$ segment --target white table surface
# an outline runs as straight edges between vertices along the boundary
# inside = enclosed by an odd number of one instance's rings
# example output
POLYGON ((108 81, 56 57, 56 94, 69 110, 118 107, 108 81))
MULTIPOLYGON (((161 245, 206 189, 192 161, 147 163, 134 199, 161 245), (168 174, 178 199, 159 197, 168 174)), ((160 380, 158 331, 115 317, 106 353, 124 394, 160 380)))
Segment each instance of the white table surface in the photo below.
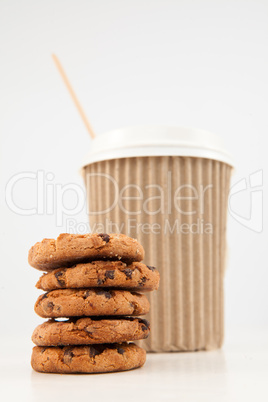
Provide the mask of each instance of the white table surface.
POLYGON ((218 351, 186 353, 147 354, 147 363, 143 368, 127 372, 106 374, 84 375, 62 375, 37 373, 32 370, 30 365, 31 343, 24 338, 18 340, 8 339, 1 339, 0 372, 0 401, 7 401, 79 401, 83 402, 88 401, 196 401, 216 402, 225 401, 268 401, 268 331, 256 331, 229 332, 224 347, 218 351))

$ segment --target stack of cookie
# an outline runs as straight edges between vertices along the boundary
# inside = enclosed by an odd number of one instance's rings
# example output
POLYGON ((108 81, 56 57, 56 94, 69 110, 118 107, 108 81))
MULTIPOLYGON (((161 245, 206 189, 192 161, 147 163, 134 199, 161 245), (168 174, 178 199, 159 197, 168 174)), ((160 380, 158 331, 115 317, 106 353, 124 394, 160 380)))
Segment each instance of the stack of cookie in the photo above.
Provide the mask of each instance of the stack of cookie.
POLYGON ((48 291, 39 297, 35 305, 35 311, 39 316, 50 319, 35 329, 32 338, 35 345, 32 355, 32 366, 36 371, 56 373, 90 373, 128 370, 142 366, 146 358, 146 351, 130 341, 147 338, 149 331, 149 324, 146 320, 135 317, 149 312, 149 302, 146 296, 136 291, 149 291, 157 289, 159 284, 159 274, 155 269, 140 262, 144 257, 143 247, 134 239, 121 234, 93 234, 81 235, 61 234, 56 240, 46 239, 32 247, 29 252, 29 262, 31 266, 46 272, 37 283, 37 288, 48 291), (68 318, 64 320, 56 320, 56 318, 68 318))

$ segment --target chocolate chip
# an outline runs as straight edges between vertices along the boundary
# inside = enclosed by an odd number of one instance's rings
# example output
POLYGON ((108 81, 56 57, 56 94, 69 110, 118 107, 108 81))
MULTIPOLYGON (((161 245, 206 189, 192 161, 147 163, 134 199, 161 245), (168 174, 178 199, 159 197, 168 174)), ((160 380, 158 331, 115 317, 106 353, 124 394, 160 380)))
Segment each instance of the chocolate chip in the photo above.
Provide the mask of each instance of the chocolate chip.
POLYGON ((105 273, 105 277, 109 279, 114 279, 114 274, 115 276, 114 270, 107 270, 105 273))
POLYGON ((100 237, 107 243, 109 242, 110 238, 110 236, 109 235, 104 233, 100 233, 99 236, 100 237))
POLYGON ((64 272, 61 271, 57 272, 54 274, 60 287, 64 287, 65 286, 65 282, 64 279, 60 278, 63 274, 63 273, 64 272))
POLYGON ((64 352, 64 363, 71 363, 73 356, 74 358, 74 353, 72 352, 72 348, 66 348, 64 352))
POLYGON ((136 315, 134 313, 136 312, 136 308, 137 308, 136 304, 133 302, 129 302, 130 307, 133 309, 133 315, 136 315))
MULTIPOLYGON (((150 329, 150 325, 149 321, 148 321, 145 319, 139 319, 140 322, 146 327, 148 328, 146 329, 150 329)), ((144 328, 143 330, 145 330, 144 328)))
POLYGON ((112 294, 108 291, 104 290, 99 290, 94 292, 96 292, 96 295, 104 295, 107 299, 111 299, 112 298, 112 294))
POLYGON ((90 295, 90 291, 89 290, 85 291, 85 292, 83 296, 83 299, 85 299, 89 297, 90 295))
POLYGON ((101 354, 106 348, 106 346, 104 345, 96 345, 92 346, 89 346, 89 353, 90 357, 95 357, 97 355, 101 354))
POLYGON ((52 302, 47 302, 45 309, 45 311, 49 313, 53 311, 54 307, 54 303, 52 302))
POLYGON ((127 268, 123 270, 124 273, 128 279, 131 279, 132 277, 132 273, 133 273, 132 269, 128 268, 127 268))
POLYGON ((98 285, 102 285, 105 281, 102 279, 98 279, 97 282, 98 285))
POLYGON ((151 271, 155 271, 157 269, 155 267, 147 265, 147 268, 151 270, 151 271))
POLYGON ((147 278, 146 277, 142 277, 139 283, 139 286, 144 286, 145 282, 147 281, 147 278))
POLYGON ((121 347, 116 344, 110 344, 108 345, 107 345, 109 349, 114 349, 114 350, 116 349, 119 354, 124 354, 125 350, 121 347))

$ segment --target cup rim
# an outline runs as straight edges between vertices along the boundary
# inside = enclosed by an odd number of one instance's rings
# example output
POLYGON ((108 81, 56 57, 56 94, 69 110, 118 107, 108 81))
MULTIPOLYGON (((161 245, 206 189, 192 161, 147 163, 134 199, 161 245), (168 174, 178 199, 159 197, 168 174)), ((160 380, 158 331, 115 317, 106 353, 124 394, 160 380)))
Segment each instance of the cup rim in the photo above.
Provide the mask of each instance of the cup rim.
POLYGON ((229 165, 234 166, 233 158, 226 150, 222 140, 218 135, 205 130, 186 127, 144 125, 142 126, 134 126, 121 128, 106 132, 97 136, 91 143, 91 149, 83 162, 82 169, 91 164, 97 162, 121 158, 132 157, 161 156, 181 156, 196 157, 217 160, 225 163, 229 165))

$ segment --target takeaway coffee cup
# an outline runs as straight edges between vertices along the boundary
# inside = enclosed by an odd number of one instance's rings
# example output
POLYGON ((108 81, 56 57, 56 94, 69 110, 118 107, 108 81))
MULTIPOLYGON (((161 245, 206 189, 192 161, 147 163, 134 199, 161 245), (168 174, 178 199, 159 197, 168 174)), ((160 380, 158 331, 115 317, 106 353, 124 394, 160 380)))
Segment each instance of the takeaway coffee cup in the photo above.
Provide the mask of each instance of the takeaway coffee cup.
POLYGON ((222 345, 224 329, 223 300, 223 288, 226 254, 226 229, 227 203, 232 167, 232 159, 224 149, 218 137, 205 131, 185 128, 144 126, 119 129, 100 135, 92 141, 91 151, 83 167, 83 173, 87 192, 88 208, 91 230, 95 232, 121 232, 137 239, 145 248, 145 263, 156 267, 160 272, 161 278, 159 290, 148 294, 151 305, 151 310, 148 318, 151 323, 151 335, 142 344, 148 351, 157 352, 205 350, 218 348, 222 345))

